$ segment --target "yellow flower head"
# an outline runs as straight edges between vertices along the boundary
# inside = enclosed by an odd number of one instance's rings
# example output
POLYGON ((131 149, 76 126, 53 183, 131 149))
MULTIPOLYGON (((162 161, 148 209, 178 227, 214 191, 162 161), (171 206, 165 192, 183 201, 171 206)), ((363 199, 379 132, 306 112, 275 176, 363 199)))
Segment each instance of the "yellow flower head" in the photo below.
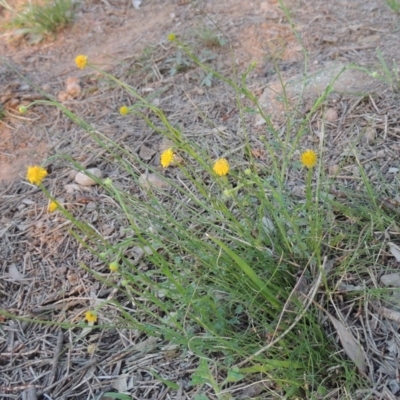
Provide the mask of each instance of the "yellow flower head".
POLYGON ((119 266, 118 262, 112 262, 111 264, 110 262, 109 268, 111 272, 117 272, 119 268, 119 266))
POLYGON ((307 150, 301 154, 301 162, 305 167, 310 168, 314 167, 316 165, 317 161, 317 154, 312 150, 307 150))
POLYGON ((162 152, 162 153, 160 157, 160 162, 163 167, 166 168, 171 164, 174 158, 174 153, 172 149, 173 148, 169 148, 162 152))
POLYGON ((27 107, 22 105, 20 106, 19 106, 18 110, 21 114, 25 114, 27 111, 27 107))
POLYGON ((54 212, 57 208, 58 206, 56 202, 55 201, 51 201, 48 206, 48 212, 50 213, 54 212))
POLYGON ((85 319, 90 323, 95 323, 97 320, 97 316, 96 312, 92 311, 87 311, 85 314, 85 319))
POLYGON ((79 55, 75 58, 75 62, 78 68, 80 69, 84 69, 86 66, 88 61, 88 57, 85 55, 79 55))
POLYGON ((127 115, 129 112, 129 108, 125 105, 123 106, 121 106, 119 110, 120 114, 123 116, 127 115))
POLYGON ((216 160, 213 167, 213 171, 218 175, 220 176, 224 176, 228 174, 230 168, 229 163, 225 158, 221 158, 217 160, 216 160))
POLYGON ((176 40, 176 34, 172 33, 169 33, 167 37, 168 41, 172 42, 176 40))
POLYGON ((48 174, 45 168, 44 168, 40 166, 29 166, 27 170, 27 172, 26 179, 32 184, 39 185, 48 174))

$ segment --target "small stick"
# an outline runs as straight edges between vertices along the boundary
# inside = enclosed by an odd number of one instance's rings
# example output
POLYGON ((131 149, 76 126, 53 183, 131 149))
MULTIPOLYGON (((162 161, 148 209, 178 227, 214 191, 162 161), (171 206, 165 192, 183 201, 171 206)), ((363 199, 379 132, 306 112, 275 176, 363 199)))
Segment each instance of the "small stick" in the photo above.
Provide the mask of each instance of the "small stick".
POLYGON ((49 377, 48 384, 48 386, 52 384, 55 378, 57 367, 58 360, 61 354, 62 348, 63 348, 64 334, 61 328, 58 333, 56 346, 52 363, 52 369, 49 377))

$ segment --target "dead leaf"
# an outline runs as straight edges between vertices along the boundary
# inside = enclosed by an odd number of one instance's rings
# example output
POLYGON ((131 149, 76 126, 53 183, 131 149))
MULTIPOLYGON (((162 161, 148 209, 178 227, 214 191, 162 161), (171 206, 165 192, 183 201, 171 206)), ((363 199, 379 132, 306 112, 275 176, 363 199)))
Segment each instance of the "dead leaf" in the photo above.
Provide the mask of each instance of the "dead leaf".
POLYGON ((11 264, 9 267, 9 275, 12 280, 16 281, 20 281, 24 279, 23 273, 22 275, 18 270, 17 266, 15 264, 11 264))
POLYGON ((334 36, 328 35, 326 35, 322 37, 322 41, 329 43, 336 43, 338 40, 338 38, 334 36))
POLYGON ((378 310, 379 314, 389 319, 398 323, 400 323, 400 313, 394 310, 388 308, 382 307, 381 306, 378 310))
POLYGON ((339 336, 342 345, 344 350, 347 355, 354 363, 358 368, 360 372, 365 372, 366 368, 366 359, 364 351, 362 347, 354 337, 350 331, 345 327, 343 323, 328 313, 327 314, 339 336))
POLYGON ((157 175, 152 173, 148 174, 142 174, 139 178, 139 183, 142 187, 146 189, 150 189, 151 187, 161 189, 168 189, 170 186, 168 182, 157 175))
POLYGON ((142 145, 140 149, 139 155, 141 159, 148 161, 149 160, 153 157, 156 152, 156 151, 149 147, 145 145, 142 145))
POLYGON ((169 148, 175 147, 174 146, 174 142, 171 140, 167 138, 163 138, 161 142, 158 147, 159 152, 161 153, 169 148))
POLYGON ((157 347, 158 339, 158 338, 150 336, 151 337, 149 337, 141 342, 134 345, 135 350, 141 352, 141 353, 145 353, 149 352, 153 350, 157 347))
POLYGON ((398 246, 392 242, 389 242, 390 251, 394 257, 395 257, 397 261, 400 261, 400 250, 399 246, 398 246))
POLYGON ((132 4, 134 8, 138 10, 139 9, 142 2, 142 0, 132 0, 132 4))
POLYGON ((111 387, 115 389, 119 392, 122 393, 127 392, 128 388, 128 382, 129 376, 125 375, 126 376, 121 375, 123 376, 119 376, 114 382, 113 380, 111 387))
POLYGON ((263 149, 255 148, 257 149, 252 149, 251 152, 253 156, 254 157, 258 159, 264 159, 265 157, 265 150, 263 149))
POLYGON ((400 273, 391 273, 393 274, 388 274, 381 277, 381 281, 385 286, 389 286, 394 287, 392 286, 399 287, 400 287, 400 273))
POLYGON ((79 79, 76 77, 68 77, 65 83, 65 90, 68 95, 72 98, 74 98, 78 97, 81 93, 81 87, 79 83, 79 79))
POLYGON ((100 179, 103 177, 103 172, 98 168, 90 168, 83 172, 78 172, 75 177, 75 182, 80 185, 83 186, 91 186, 96 185, 97 182, 92 178, 84 173, 86 172, 100 179))

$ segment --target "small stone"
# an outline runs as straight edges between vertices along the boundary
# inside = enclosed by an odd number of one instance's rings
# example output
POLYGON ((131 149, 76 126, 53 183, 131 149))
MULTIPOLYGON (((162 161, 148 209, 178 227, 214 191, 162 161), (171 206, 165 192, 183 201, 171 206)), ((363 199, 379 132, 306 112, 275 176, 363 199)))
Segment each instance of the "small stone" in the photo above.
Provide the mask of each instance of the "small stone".
POLYGON ((199 88, 195 88, 194 91, 199 95, 204 95, 205 91, 203 89, 199 88))
MULTIPOLYGON (((96 184, 96 181, 87 175, 83 172, 78 172, 75 177, 75 182, 83 186, 91 186, 96 184)), ((100 179, 104 176, 101 170, 97 168, 91 168, 87 169, 87 173, 89 173, 95 176, 100 179)))
POLYGON ((376 157, 379 158, 385 158, 386 156, 386 151, 384 150, 380 150, 376 153, 376 157))
POLYGON ((94 211, 97 207, 96 203, 94 202, 89 202, 86 206, 86 210, 90 211, 94 211))
POLYGON ((329 174, 332 175, 337 175, 339 171, 340 168, 339 165, 336 164, 329 167, 329 174))
POLYGON ((330 108, 326 110, 325 115, 325 120, 329 122, 333 122, 337 120, 338 119, 338 115, 337 111, 333 108, 330 108))
POLYGON ((368 127, 367 127, 365 132, 363 136, 363 140, 367 143, 369 143, 376 139, 377 134, 376 133, 376 129, 370 126, 368 127))
POLYGON ((62 91, 60 91, 57 96, 57 98, 60 102, 64 102, 68 100, 69 100, 69 96, 66 92, 62 91))

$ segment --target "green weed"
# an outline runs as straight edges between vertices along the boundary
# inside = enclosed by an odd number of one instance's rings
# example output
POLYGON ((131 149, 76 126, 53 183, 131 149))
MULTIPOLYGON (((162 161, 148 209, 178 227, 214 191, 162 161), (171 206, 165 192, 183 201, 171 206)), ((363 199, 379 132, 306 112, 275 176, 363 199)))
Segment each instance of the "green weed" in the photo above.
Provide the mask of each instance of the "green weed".
POLYGON ((385 0, 386 4, 396 13, 399 13, 400 11, 400 4, 399 0, 385 0))
POLYGON ((201 29, 200 28, 195 31, 195 35, 200 42, 207 47, 212 48, 225 46, 227 43, 226 39, 225 39, 221 33, 207 27, 205 27, 201 29))
POLYGON ((387 62, 379 48, 377 51, 377 57, 380 64, 378 70, 371 72, 367 71, 372 77, 380 80, 391 86, 392 90, 396 93, 400 90, 400 86, 399 69, 396 62, 393 59, 391 67, 387 62))
POLYGON ((73 18, 73 0, 47 0, 43 5, 31 3, 25 5, 22 11, 18 11, 14 10, 15 15, 10 24, 11 27, 17 28, 17 33, 27 35, 31 43, 38 43, 46 36, 54 34, 59 29, 71 23, 73 18))
MULTIPOLYGON (((378 197, 361 164, 357 163, 364 190, 355 192, 341 188, 342 197, 338 200, 329 193, 332 183, 324 173, 322 142, 317 150, 308 151, 301 145, 312 118, 323 105, 332 88, 330 84, 305 115, 298 115, 296 110, 289 113, 288 100, 283 90, 282 99, 287 108, 287 123, 285 131, 277 131, 246 83, 254 65, 239 77, 232 79, 214 70, 184 43, 174 38, 179 61, 171 57, 171 67, 197 65, 210 80, 226 87, 236 99, 242 122, 248 115, 261 114, 265 121, 265 134, 261 138, 268 161, 263 167, 252 157, 250 136, 243 122, 241 152, 222 140, 217 156, 201 135, 188 135, 183 127, 172 123, 161 109, 142 96, 130 85, 88 63, 90 67, 121 88, 134 99, 125 116, 143 120, 152 131, 169 140, 171 145, 161 160, 164 169, 151 166, 122 144, 115 143, 61 104, 47 102, 56 106, 92 137, 95 143, 106 151, 104 159, 111 163, 112 170, 121 170, 133 188, 109 178, 102 180, 94 177, 105 198, 112 199, 112 207, 104 205, 102 212, 123 224, 126 236, 118 241, 109 241, 81 217, 60 206, 59 211, 74 224, 71 233, 98 261, 112 270, 114 281, 106 278, 82 262, 81 266, 104 283, 115 287, 127 302, 115 299, 96 304, 94 312, 112 319, 117 326, 138 330, 149 336, 160 338, 184 352, 190 351, 199 358, 198 368, 191 374, 190 386, 211 387, 217 399, 232 399, 231 389, 237 382, 266 381, 266 390, 285 398, 329 398, 330 391, 338 388, 350 394, 365 384, 351 362, 338 355, 321 322, 321 313, 332 304, 340 277, 350 273, 364 275, 381 250, 379 244, 373 244, 376 231, 384 231, 393 224, 391 215, 381 208, 378 197), (295 197, 286 182, 291 171, 300 171, 303 181, 304 197, 295 197), (181 160, 174 166, 174 158, 181 160)), ((362 290, 351 294, 361 305, 368 296, 381 296, 383 292, 362 290)), ((174 391, 178 384, 153 373, 174 391)), ((75 169, 84 170, 75 160, 66 157, 75 169)), ((196 400, 208 399, 205 393, 198 393, 196 400)), ((41 189, 52 200, 51 195, 42 184, 41 189)), ((205 115, 202 119, 213 126, 205 115)))

